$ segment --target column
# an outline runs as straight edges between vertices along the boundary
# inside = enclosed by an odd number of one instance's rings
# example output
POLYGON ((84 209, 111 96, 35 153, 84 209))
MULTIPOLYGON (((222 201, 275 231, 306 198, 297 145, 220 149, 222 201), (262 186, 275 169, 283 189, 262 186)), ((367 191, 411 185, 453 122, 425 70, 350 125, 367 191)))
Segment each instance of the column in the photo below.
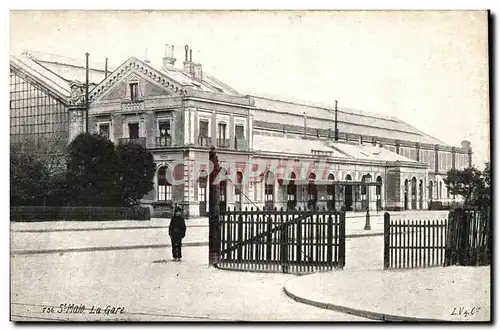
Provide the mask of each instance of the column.
POLYGON ((156 138, 157 130, 157 128, 154 113, 153 111, 146 111, 145 116, 145 131, 146 143, 146 147, 154 147, 156 138))
POLYGON ((416 161, 419 162, 420 162, 420 143, 417 142, 416 145, 416 161))
POLYGON ((437 173, 439 169, 439 155, 438 151, 439 149, 439 145, 435 145, 435 172, 437 173))
POLYGON ((228 136, 227 137, 229 140, 229 148, 231 149, 235 149, 234 128, 234 116, 232 113, 229 118, 228 129, 227 127, 228 132, 228 136))
POLYGON ((454 147, 452 147, 452 169, 456 169, 456 148, 454 147))

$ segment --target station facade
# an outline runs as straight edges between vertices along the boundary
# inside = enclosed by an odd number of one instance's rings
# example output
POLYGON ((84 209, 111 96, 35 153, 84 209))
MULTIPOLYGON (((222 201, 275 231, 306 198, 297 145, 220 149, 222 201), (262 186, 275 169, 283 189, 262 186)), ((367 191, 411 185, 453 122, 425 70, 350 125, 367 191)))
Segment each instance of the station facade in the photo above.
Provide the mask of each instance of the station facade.
MULTIPOLYGON (((157 166, 153 190, 142 199, 143 204, 151 207, 157 217, 169 214, 174 203, 182 205, 189 217, 204 216, 208 210, 208 155, 210 147, 214 146, 226 178, 221 181, 221 208, 275 207, 280 208, 345 208, 349 211, 427 209, 431 201, 448 203, 458 198, 449 195, 443 181, 449 168, 463 169, 472 165, 472 150, 469 141, 463 141, 460 146, 450 146, 420 131, 397 118, 346 108, 332 100, 332 106, 273 99, 252 95, 243 95, 214 77, 204 72, 201 64, 194 62, 187 46, 182 66, 176 66, 173 48, 167 47, 162 66, 153 66, 150 62, 131 57, 118 67, 101 69, 92 66, 92 83, 89 95, 89 131, 104 135, 117 144, 132 141, 143 145, 152 152, 157 166)), ((85 130, 85 108, 81 66, 66 59, 43 56, 33 51, 11 58, 11 136, 47 134, 57 130, 69 141, 85 130)))

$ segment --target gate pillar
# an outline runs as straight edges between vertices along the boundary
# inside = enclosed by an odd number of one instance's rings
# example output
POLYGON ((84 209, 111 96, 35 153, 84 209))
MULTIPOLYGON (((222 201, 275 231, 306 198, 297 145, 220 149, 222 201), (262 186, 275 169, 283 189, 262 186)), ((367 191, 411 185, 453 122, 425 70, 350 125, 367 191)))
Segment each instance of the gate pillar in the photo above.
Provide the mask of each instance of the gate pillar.
POLYGON ((215 148, 212 146, 209 153, 209 166, 211 167, 209 177, 209 265, 214 266, 218 263, 220 254, 220 231, 219 220, 220 214, 219 195, 220 191, 218 174, 219 176, 220 167, 217 155, 216 156, 215 148))

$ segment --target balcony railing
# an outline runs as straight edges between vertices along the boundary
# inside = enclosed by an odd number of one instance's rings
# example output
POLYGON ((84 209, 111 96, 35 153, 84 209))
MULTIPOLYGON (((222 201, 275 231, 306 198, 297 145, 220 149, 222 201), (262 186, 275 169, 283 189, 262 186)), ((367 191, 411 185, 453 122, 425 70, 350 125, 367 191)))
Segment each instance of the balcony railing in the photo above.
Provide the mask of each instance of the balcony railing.
POLYGON ((134 143, 139 144, 144 147, 146 146, 146 138, 144 137, 140 137, 138 138, 122 138, 118 139, 119 144, 121 144, 134 143))
POLYGON ((159 136, 161 137, 156 137, 155 142, 155 146, 158 147, 168 147, 172 146, 172 138, 167 136, 159 136))
POLYGON ((198 146, 203 147, 211 147, 212 143, 211 137, 198 136, 198 146))
POLYGON ((217 138, 217 147, 222 148, 229 148, 230 146, 230 140, 228 139, 221 138, 217 138))
POLYGON ((246 139, 236 138, 235 139, 235 149, 238 150, 247 150, 248 148, 248 144, 246 139))

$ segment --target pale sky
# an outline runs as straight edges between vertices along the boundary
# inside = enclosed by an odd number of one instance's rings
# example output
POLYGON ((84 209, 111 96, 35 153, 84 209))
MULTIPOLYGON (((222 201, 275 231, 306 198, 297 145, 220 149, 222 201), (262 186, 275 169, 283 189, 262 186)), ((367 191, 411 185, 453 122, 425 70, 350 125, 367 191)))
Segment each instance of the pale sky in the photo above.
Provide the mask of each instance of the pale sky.
POLYGON ((193 50, 193 60, 203 64, 203 70, 243 93, 298 99, 333 105, 336 99, 341 106, 398 117, 426 133, 454 146, 459 146, 462 139, 471 141, 474 154, 473 162, 482 168, 484 162, 489 160, 489 125, 488 46, 487 13, 483 11, 384 11, 339 11, 219 12, 74 11, 46 12, 11 12, 11 53, 28 49, 83 59, 85 52, 89 52, 91 61, 103 62, 107 56, 111 64, 117 66, 133 55, 144 60, 146 48, 153 64, 161 64, 165 44, 175 44, 176 65, 181 66, 184 58, 184 45, 188 43, 193 50))

